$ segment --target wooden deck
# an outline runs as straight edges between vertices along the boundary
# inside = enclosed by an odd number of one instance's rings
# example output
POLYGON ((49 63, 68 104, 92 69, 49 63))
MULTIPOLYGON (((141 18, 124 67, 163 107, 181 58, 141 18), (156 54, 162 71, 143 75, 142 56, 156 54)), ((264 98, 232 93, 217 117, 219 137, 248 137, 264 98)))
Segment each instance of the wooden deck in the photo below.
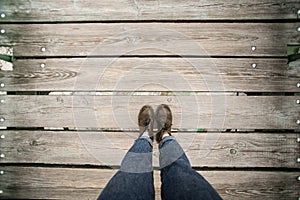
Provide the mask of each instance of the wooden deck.
MULTIPOLYGON (((300 65, 299 61, 290 62, 288 55, 300 53, 300 3, 295 0, 232 0, 188 1, 104 0, 100 1, 80 0, 63 0, 59 1, 41 0, 22 1, 6 0, 0 2, 0 47, 12 47, 13 57, 4 57, 12 60, 13 68, 3 66, 7 61, 0 61, 0 199, 95 199, 119 167, 122 158, 138 135, 137 116, 139 110, 145 103, 155 107, 162 103, 169 104, 174 114, 173 132, 184 149, 192 164, 217 190, 224 199, 262 199, 298 199, 300 195, 300 120, 300 65)), ((160 199, 160 184, 157 145, 154 145, 154 156, 156 199, 160 199)))

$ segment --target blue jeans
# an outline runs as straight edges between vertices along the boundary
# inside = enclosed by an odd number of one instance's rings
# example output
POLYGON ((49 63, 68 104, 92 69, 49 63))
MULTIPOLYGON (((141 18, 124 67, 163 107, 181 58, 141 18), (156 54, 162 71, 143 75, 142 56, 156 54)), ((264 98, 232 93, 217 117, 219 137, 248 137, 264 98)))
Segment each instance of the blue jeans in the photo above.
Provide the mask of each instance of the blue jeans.
MULTIPOLYGON (((163 200, 197 200, 211 200, 222 199, 219 195, 205 179, 191 167, 190 163, 183 150, 173 136, 167 136, 159 143, 160 157, 161 179, 162 184, 161 189, 161 196, 163 200)), ((106 186, 98 198, 100 200, 155 200, 155 195, 152 162, 152 141, 147 137, 139 137, 123 159, 120 170, 115 174, 106 186)))

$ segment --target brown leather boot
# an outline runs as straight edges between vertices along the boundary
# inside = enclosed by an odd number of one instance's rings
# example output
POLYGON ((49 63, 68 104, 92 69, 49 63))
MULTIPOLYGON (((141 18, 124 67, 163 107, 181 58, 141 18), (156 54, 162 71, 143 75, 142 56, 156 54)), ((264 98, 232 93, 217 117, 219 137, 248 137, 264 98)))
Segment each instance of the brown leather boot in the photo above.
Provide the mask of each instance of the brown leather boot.
POLYGON ((163 134, 167 132, 170 136, 171 135, 172 117, 171 109, 170 109, 168 105, 164 104, 162 104, 157 107, 155 115, 155 119, 157 124, 158 132, 156 135, 156 139, 157 143, 160 143, 161 139, 162 141, 163 134))
POLYGON ((154 111, 152 107, 148 105, 144 105, 140 110, 138 117, 138 122, 140 133, 140 137, 146 131, 148 131, 149 135, 149 136, 153 141, 153 133, 154 115, 154 111))

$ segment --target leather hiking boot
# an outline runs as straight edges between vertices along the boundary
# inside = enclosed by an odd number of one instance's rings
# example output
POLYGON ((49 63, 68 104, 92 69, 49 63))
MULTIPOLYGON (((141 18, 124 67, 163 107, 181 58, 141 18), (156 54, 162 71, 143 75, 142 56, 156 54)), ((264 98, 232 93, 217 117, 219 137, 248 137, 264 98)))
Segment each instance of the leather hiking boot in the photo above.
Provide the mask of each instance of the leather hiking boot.
POLYGON ((153 133, 154 115, 154 111, 152 107, 148 105, 144 105, 140 110, 138 117, 138 123, 140 132, 140 136, 144 134, 147 131, 152 141, 153 139, 153 133))
POLYGON ((164 104, 162 104, 158 106, 156 110, 155 117, 157 125, 158 132, 156 135, 156 139, 157 143, 160 143, 164 134, 167 133, 171 136, 172 117, 172 115, 171 110, 168 105, 164 104))

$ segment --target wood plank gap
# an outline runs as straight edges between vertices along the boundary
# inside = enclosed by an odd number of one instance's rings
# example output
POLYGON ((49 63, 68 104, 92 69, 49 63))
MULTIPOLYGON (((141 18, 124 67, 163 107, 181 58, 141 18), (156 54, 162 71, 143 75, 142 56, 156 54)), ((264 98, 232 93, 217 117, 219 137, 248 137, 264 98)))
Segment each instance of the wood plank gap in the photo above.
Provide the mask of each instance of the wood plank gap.
MULTIPOLYGON (((24 131, 28 130, 33 131, 41 131, 39 130, 48 131, 68 131, 72 132, 73 131, 88 132, 90 131, 102 133, 100 132, 130 132, 135 133, 139 132, 139 129, 127 129, 107 128, 103 128, 91 127, 85 128, 59 127, 52 127, 54 128, 48 127, 5 127, 4 131, 5 130, 20 130, 24 131)), ((174 133, 176 132, 185 133, 217 133, 221 132, 225 133, 227 131, 225 130, 210 130, 199 128, 195 129, 191 128, 186 129, 184 128, 175 128, 177 129, 172 129, 173 134, 174 133)), ((157 129, 154 129, 154 131, 157 131, 157 129)), ((0 132, 1 134, 1 129, 0 132)), ((246 132, 249 133, 251 132, 246 132)))
POLYGON ((7 94, 11 96, 16 95, 36 95, 41 96, 45 95, 58 96, 129 96, 127 95, 134 96, 204 96, 209 95, 214 96, 212 95, 239 96, 238 93, 243 93, 247 96, 299 96, 300 93, 294 92, 249 92, 241 91, 237 92, 233 91, 215 91, 211 92, 203 91, 118 91, 108 90, 80 91, 66 90, 64 91, 8 91, 7 94))
POLYGON ((76 24, 74 23, 81 24, 91 24, 102 23, 106 24, 123 23, 141 24, 146 23, 199 23, 271 23, 296 23, 300 21, 297 19, 237 19, 221 20, 223 19, 217 20, 200 20, 202 19, 195 20, 191 19, 187 19, 185 20, 84 20, 78 21, 74 20, 68 21, 30 21, 26 22, 26 21, 21 22, 7 21, 0 21, 0 24, 14 24, 18 25, 33 24, 76 24))
POLYGON ((15 55, 14 60, 21 60, 38 59, 36 60, 43 59, 60 59, 67 58, 71 59, 82 58, 116 58, 114 57, 123 58, 222 58, 227 59, 225 58, 232 59, 288 59, 288 56, 270 56, 272 55, 260 56, 255 55, 251 56, 245 56, 243 55, 239 56, 229 55, 231 56, 221 55, 207 55, 209 56, 201 55, 157 55, 153 54, 155 55, 90 55, 86 56, 86 55, 82 56, 76 55, 69 56, 65 55, 61 56, 50 56, 52 55, 42 56, 37 55, 35 56, 16 56, 15 55))
MULTIPOLYGON (((108 96, 129 96, 127 95, 134 96, 200 96, 215 95, 232 96, 236 96, 236 92, 212 91, 214 92, 200 91, 125 91, 107 90, 81 91, 75 91, 69 90, 71 91, 54 91, 56 92, 50 91, 8 91, 7 94, 11 96, 16 95, 37 95, 41 96, 45 95, 58 96, 108 96)), ((290 95, 293 96, 295 95, 290 95)))
MULTIPOLYGON (((63 169, 61 168, 67 169, 65 168, 78 169, 100 169, 115 170, 119 170, 120 166, 115 165, 114 167, 113 165, 107 166, 86 164, 82 165, 78 164, 79 165, 69 164, 58 164, 38 163, 0 163, 0 168, 3 167, 19 167, 38 168, 36 167, 43 168, 58 168, 63 169)), ((299 172, 299 168, 289 168, 269 167, 191 167, 197 171, 251 171, 270 172, 299 172)), ((153 167, 154 172, 155 171, 160 171, 159 167, 153 167)))
POLYGON ((248 96, 297 96, 295 95, 299 93, 294 92, 243 92, 248 96))
MULTIPOLYGON (((281 129, 258 129, 248 130, 238 129, 240 130, 232 129, 220 130, 206 129, 202 129, 198 128, 200 129, 173 129, 172 132, 179 132, 184 134, 189 133, 195 133, 199 134, 204 133, 216 133, 229 134, 233 133, 246 134, 256 133, 273 134, 288 133, 293 132, 298 134, 299 130, 281 129)), ((45 129, 45 127, 2 127, 2 129, 0 129, 0 133, 1 135, 1 130, 6 131, 14 131, 18 130, 27 131, 25 130, 32 131, 47 131, 52 132, 50 131, 61 132, 72 132, 76 131, 85 132, 90 132, 90 131, 102 133, 100 132, 131 132, 136 133, 140 131, 137 129, 130 129, 122 130, 118 129, 98 128, 79 128, 61 127, 63 128, 52 130, 54 129, 45 129)), ((154 129, 155 132, 158 129, 154 129)))

